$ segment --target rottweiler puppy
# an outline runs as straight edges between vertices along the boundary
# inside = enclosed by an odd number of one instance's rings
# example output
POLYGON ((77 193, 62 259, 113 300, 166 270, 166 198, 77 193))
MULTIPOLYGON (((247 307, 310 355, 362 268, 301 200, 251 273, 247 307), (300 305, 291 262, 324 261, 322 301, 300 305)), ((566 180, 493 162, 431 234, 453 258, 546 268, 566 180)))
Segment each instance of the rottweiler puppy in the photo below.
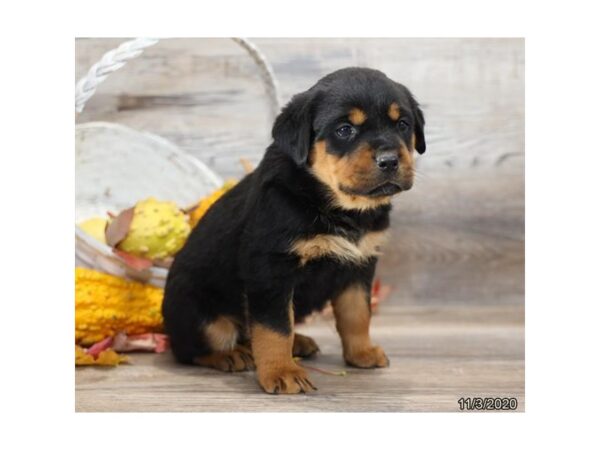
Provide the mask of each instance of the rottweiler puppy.
POLYGON ((382 72, 365 68, 347 68, 328 74, 307 91, 294 96, 277 118, 272 130, 273 141, 257 168, 214 204, 193 231, 184 247, 177 255, 168 275, 162 312, 174 355, 179 362, 206 366, 225 371, 256 370, 259 384, 268 393, 291 394, 316 390, 304 369, 295 363, 293 356, 309 357, 319 349, 313 339, 294 332, 294 322, 331 302, 346 361, 349 365, 362 368, 386 367, 390 363, 382 348, 372 343, 369 335, 371 286, 377 261, 389 223, 392 196, 412 188, 414 175, 414 152, 425 152, 424 116, 417 102, 407 88, 391 80, 382 72))

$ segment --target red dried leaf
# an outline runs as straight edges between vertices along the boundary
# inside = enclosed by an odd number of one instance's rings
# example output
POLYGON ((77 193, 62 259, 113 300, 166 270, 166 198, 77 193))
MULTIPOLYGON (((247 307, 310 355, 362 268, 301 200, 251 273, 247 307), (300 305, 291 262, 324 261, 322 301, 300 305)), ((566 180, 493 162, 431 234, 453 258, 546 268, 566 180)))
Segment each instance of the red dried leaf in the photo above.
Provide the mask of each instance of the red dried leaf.
POLYGON ((86 353, 89 354, 95 358, 97 358, 100 353, 105 350, 111 347, 111 346, 113 342, 113 338, 111 337, 107 337, 101 341, 96 343, 86 350, 86 353))
POLYGON ((169 346, 168 338, 166 335, 158 333, 150 333, 135 335, 128 335, 124 333, 119 333, 114 337, 113 349, 119 352, 142 351, 149 351, 159 353, 161 353, 167 350, 169 346))
POLYGON ((371 308, 373 312, 377 311, 380 303, 388 297, 391 292, 392 288, 390 285, 386 285, 382 284, 379 278, 374 280, 371 299, 371 308))
POLYGON ((115 217, 110 222, 106 228, 105 233, 106 241, 108 245, 114 248, 126 237, 130 229, 134 214, 134 207, 132 207, 122 211, 115 217))
POLYGON ((138 271, 145 270, 153 266, 153 262, 152 260, 134 255, 115 248, 113 251, 116 254, 121 258, 126 265, 138 271))
POLYGON ((372 296, 377 296, 379 293, 381 286, 381 282, 380 278, 376 278, 373 283, 372 288, 372 296))

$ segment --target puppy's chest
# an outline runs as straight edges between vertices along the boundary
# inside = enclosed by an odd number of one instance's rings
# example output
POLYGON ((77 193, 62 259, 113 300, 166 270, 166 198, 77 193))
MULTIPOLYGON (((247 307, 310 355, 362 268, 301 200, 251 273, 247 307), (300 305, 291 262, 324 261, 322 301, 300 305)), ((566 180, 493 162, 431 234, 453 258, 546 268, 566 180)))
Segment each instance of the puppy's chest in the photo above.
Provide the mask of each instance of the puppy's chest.
POLYGON ((331 259, 345 264, 360 265, 381 254, 381 250, 387 238, 387 230, 350 230, 336 227, 331 233, 324 230, 319 230, 305 237, 298 238, 292 243, 291 250, 299 259, 300 266, 305 266, 308 262, 323 259, 331 259))

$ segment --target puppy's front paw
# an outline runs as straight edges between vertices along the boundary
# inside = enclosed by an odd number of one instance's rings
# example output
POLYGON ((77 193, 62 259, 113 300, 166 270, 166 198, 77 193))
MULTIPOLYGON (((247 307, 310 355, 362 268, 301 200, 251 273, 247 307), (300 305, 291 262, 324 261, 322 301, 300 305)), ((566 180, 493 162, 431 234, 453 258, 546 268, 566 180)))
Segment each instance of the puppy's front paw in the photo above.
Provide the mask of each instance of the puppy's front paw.
POLYGON ((310 381, 304 369, 300 368, 295 363, 275 369, 259 370, 258 375, 258 380, 260 385, 267 393, 274 394, 293 394, 310 392, 317 389, 310 381))
POLYGON ((389 367, 389 360, 381 347, 377 346, 372 346, 361 349, 357 349, 353 351, 349 351, 344 354, 344 358, 349 365, 361 368, 389 367))

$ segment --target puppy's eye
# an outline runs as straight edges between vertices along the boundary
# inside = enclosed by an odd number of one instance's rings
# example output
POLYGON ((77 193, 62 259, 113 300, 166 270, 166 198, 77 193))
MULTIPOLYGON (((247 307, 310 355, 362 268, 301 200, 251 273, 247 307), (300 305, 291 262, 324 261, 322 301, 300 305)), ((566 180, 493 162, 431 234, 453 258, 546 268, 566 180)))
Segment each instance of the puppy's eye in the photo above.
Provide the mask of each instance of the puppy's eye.
POLYGON ((407 121, 403 120, 400 120, 398 123, 398 127, 401 131, 405 131, 409 129, 410 126, 407 121))
POLYGON ((352 137, 356 134, 356 129, 349 125, 343 125, 338 128, 337 128, 335 133, 339 138, 344 139, 348 139, 352 137))

